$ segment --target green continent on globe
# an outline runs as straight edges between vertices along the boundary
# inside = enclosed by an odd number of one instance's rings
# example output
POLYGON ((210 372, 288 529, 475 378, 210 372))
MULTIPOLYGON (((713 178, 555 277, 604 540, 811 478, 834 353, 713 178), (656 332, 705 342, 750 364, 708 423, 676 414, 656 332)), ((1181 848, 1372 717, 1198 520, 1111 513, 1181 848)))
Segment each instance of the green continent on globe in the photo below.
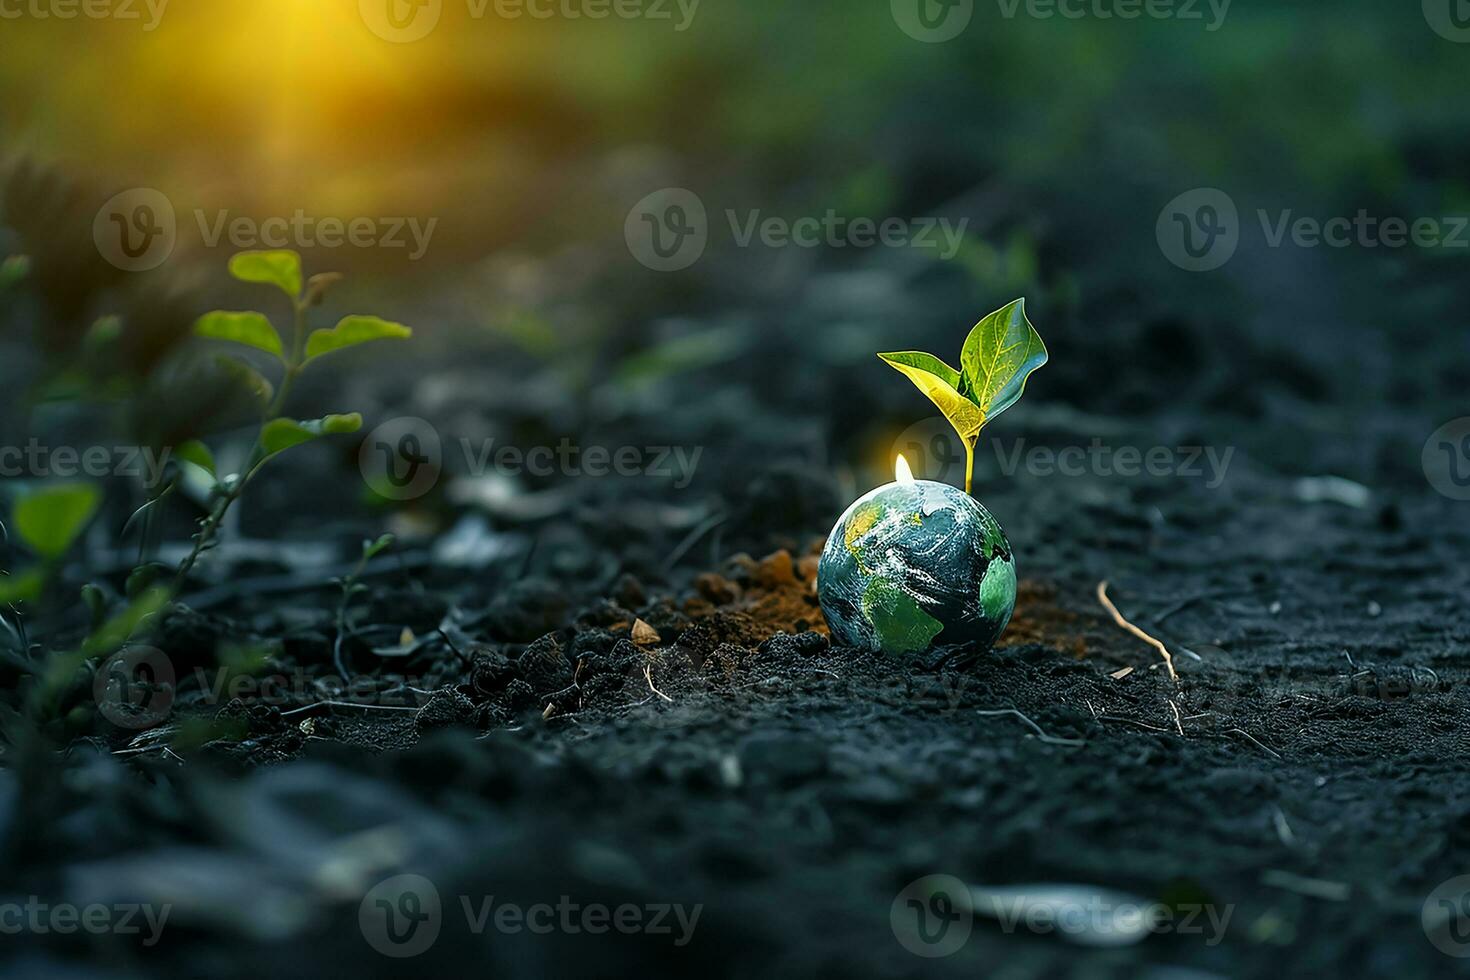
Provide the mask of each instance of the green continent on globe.
POLYGON ((921 653, 935 645, 972 644, 989 649, 1004 630, 1013 612, 1017 581, 1012 552, 1000 526, 978 501, 952 486, 929 481, 885 485, 857 500, 835 524, 821 558, 818 576, 818 596, 835 642, 901 656, 921 653))

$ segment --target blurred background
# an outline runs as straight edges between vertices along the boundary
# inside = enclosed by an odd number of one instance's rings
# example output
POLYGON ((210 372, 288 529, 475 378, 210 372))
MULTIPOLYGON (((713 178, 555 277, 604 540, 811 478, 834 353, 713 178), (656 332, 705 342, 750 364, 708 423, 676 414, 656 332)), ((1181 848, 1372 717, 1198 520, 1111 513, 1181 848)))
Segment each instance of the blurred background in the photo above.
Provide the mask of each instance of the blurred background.
MULTIPOLYGON (((306 275, 343 274, 306 317, 319 328, 358 312, 409 325, 414 335, 339 352, 299 378, 282 410, 297 419, 361 412, 361 430, 312 441, 271 462, 227 519, 220 544, 184 577, 183 600, 326 660, 264 596, 348 573, 365 537, 394 533, 397 567, 413 580, 376 606, 374 623, 438 622, 440 602, 490 604, 511 640, 530 641, 515 602, 548 606, 554 629, 569 600, 606 596, 629 580, 674 590, 737 551, 808 550, 854 497, 889 478, 898 451, 924 476, 960 483, 962 452, 930 405, 873 354, 924 349, 954 362, 969 327, 1020 295, 1052 355, 978 456, 976 491, 1019 543, 1022 573, 1083 594, 1122 565, 1143 582, 1160 548, 1174 565, 1262 581, 1287 557, 1352 576, 1311 549, 1360 546, 1388 528, 1404 538, 1366 557, 1355 582, 1311 579, 1314 608, 1388 606, 1382 583, 1405 584, 1470 482, 1470 423, 1440 430, 1467 411, 1470 227, 1470 31, 1461 0, 1129 3, 1125 0, 228 0, 0 0, 0 448, 45 450, 3 471, 0 516, 11 529, 25 500, 60 483, 94 488, 58 504, 77 541, 5 537, 1 597, 26 614, 0 672, 21 691, 32 649, 82 643, 106 610, 139 596, 135 566, 177 567, 213 498, 199 467, 122 467, 125 454, 207 444, 222 476, 248 461, 268 385, 283 380, 269 355, 193 335, 208 310, 261 310, 288 333, 292 307, 277 289, 232 280, 227 263, 242 249, 294 249, 306 275), (1229 468, 1123 481, 1094 470, 1078 481, 1010 454, 1093 443, 1230 450, 1229 468), (595 479, 586 451, 634 449, 628 472, 595 479), (78 479, 55 448, 102 447, 107 463, 78 479), (543 470, 493 455, 567 446, 572 455, 543 470), (412 447, 430 476, 408 490, 391 480, 412 447), (1293 509, 1326 500, 1354 508, 1339 522, 1293 509)), ((188 621, 165 649, 209 650, 234 627, 188 621)), ((1192 638, 1212 643, 1259 627, 1208 623, 1192 638)), ((804 891, 840 894, 849 881, 837 867, 804 891)), ((160 827, 169 807, 150 795, 139 826, 160 827)), ((712 961, 745 941, 734 927, 718 932, 712 961)), ((100 789, 83 804, 100 821, 115 801, 100 789)), ((57 797, 34 793, 36 826, 57 797)), ((1419 613, 1438 638, 1465 638, 1419 613)), ((1366 912, 1340 935, 1375 929, 1366 912)), ((1347 940, 1325 962, 1352 962, 1347 940)))
MULTIPOLYGON (((228 0, 206 6, 144 3, 65 18, 35 3, 5 18, 3 250, 30 263, 4 308, 11 438, 48 426, 157 444, 230 430, 229 391, 184 362, 202 353, 187 328, 205 308, 270 302, 230 284, 224 265, 232 252, 276 239, 303 254, 307 273, 343 271, 330 312, 370 311, 414 326, 412 344, 361 350, 300 392, 299 415, 361 409, 367 428, 400 414, 427 418, 446 439, 630 441, 705 448, 696 479, 680 499, 720 507, 779 462, 854 489, 888 471, 895 432, 929 413, 871 357, 879 349, 952 349, 977 316, 1021 294, 1058 357, 1020 415, 1049 408, 1156 419, 1183 405, 1208 404, 1240 442, 1343 436, 1325 459, 1282 458, 1363 480, 1416 470, 1415 455, 1381 448, 1372 433, 1402 413, 1426 433, 1438 425, 1431 402, 1463 389, 1466 365, 1425 336, 1461 337, 1455 274, 1464 247, 1307 246, 1270 239, 1287 222, 1357 216, 1445 219, 1467 211, 1463 101, 1453 96, 1470 51, 1432 5, 1388 13, 1373 4, 1172 4, 1132 17, 1129 5, 934 4, 949 19, 935 32, 899 4, 647 3, 597 19, 566 5, 228 0), (1223 192, 1239 216, 1230 259, 1207 272, 1180 268, 1162 243, 1166 208, 1204 187, 1223 192), (689 190, 706 211, 704 252, 688 267, 660 272, 638 258, 636 209, 669 187, 689 190), (151 191, 166 199, 173 218, 146 271, 122 271, 97 246, 98 211, 126 212, 151 191), (811 248, 740 238, 753 222, 828 216, 904 222, 903 244, 854 245, 845 224, 811 248)), ((293 515, 270 511, 270 527, 290 528, 293 515)), ((335 513, 342 495, 315 498, 335 513)))

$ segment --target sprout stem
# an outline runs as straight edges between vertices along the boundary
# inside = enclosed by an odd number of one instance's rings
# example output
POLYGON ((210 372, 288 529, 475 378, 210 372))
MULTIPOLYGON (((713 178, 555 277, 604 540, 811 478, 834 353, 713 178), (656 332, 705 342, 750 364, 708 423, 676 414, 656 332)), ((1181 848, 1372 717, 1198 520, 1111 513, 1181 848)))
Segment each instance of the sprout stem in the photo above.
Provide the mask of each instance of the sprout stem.
POLYGON ((174 596, 180 593, 188 577, 204 550, 212 544, 225 517, 233 504, 239 499, 247 485, 267 459, 262 441, 266 424, 280 416, 293 385, 303 366, 306 306, 301 300, 293 298, 293 334, 291 352, 284 365, 284 374, 274 398, 266 411, 249 458, 237 482, 229 489, 222 492, 194 538, 194 546, 176 571, 173 589, 174 596))

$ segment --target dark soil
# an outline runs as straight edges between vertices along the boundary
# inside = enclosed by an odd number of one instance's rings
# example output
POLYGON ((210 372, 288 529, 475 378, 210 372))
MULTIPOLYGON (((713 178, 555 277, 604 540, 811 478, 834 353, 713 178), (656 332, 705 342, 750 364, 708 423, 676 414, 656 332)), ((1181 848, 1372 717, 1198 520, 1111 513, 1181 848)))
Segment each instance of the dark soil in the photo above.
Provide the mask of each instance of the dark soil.
MULTIPOLYGON (((741 111, 697 97, 736 85, 772 46, 799 69, 856 23, 847 5, 828 5, 821 33, 788 31, 789 4, 755 38, 708 61, 682 54, 649 82, 671 105, 617 115, 634 132, 589 133, 575 160, 533 157, 520 195, 475 171, 446 191, 445 235, 466 243, 464 262, 401 284, 366 270, 341 288, 418 328, 413 342, 302 379, 290 409, 301 418, 361 408, 370 427, 400 415, 432 420, 449 452, 461 438, 513 446, 679 447, 703 451, 693 481, 572 475, 475 479, 449 462, 433 493, 400 506, 365 500, 356 441, 324 440, 271 467, 149 639, 176 675, 162 723, 130 729, 98 718, 90 675, 77 677, 60 714, 32 730, 12 716, 34 678, 3 662, 0 909, 24 902, 170 905, 163 938, 0 930, 3 976, 554 976, 1147 978, 1442 976, 1468 963, 1440 951, 1470 911, 1427 935, 1420 915, 1437 885, 1470 872, 1470 506, 1435 493, 1420 464, 1428 434, 1470 410, 1470 304, 1459 259, 1407 249, 1272 249, 1248 234, 1226 268, 1191 275, 1161 257, 1153 233, 1162 202, 1215 177, 1203 164, 1230 152, 1242 213, 1266 204, 1324 215, 1463 213, 1463 90, 1409 69, 1465 54, 1400 9, 1394 37, 1321 4, 1288 18, 1264 7, 1216 77, 1173 79, 1204 54, 1172 33, 1151 34, 1111 62, 1121 22, 1081 36, 1063 22, 1030 24, 1030 47, 985 30, 903 86, 903 98, 865 115, 888 76, 846 95, 845 82, 889 59, 880 46, 847 61, 773 75, 741 111), (1053 357, 982 444, 975 493, 1006 529, 1022 579, 1015 617, 996 650, 943 649, 912 663, 830 646, 814 593, 815 555, 845 504, 888 477, 898 435, 932 413, 920 394, 872 356, 878 350, 954 351, 977 316, 1021 294, 1053 357), (946 266, 901 250, 772 256, 726 246, 681 275, 654 275, 631 259, 621 233, 631 194, 599 190, 664 125, 716 211, 737 205, 821 215, 866 153, 893 194, 880 213, 963 217, 987 252, 946 266), (1073 883, 1226 917, 1221 933, 1170 931, 1125 948, 1095 949, 981 920, 954 956, 919 958, 894 935, 889 912, 908 883, 935 873, 983 886, 1073 883), (693 936, 471 931, 459 901, 703 906, 693 936), (442 934, 420 957, 397 962, 372 949, 361 926, 371 888, 405 872, 429 878, 443 901, 442 934), (1231 453, 1227 474, 1124 475, 1003 466, 1020 439, 1024 449, 1196 447, 1231 453), (467 208, 462 184, 486 199, 561 201, 539 238, 467 208), (339 586, 368 539, 388 529, 399 542, 370 565, 344 617, 339 586), (745 156, 748 133, 789 99, 800 114, 792 132, 745 156), (1123 615, 1169 647, 1178 676, 1099 604, 1100 582, 1123 615), (549 350, 488 322, 547 323, 549 350), (1362 84, 1392 41, 1397 84, 1362 84), (1100 64, 1119 87, 1090 105, 1100 64), (1323 500, 1327 475, 1360 485, 1323 500), (805 190, 790 204, 759 181, 805 190)), ((77 589, 94 580, 118 598, 139 541, 114 539, 138 501, 116 484, 92 537, 57 578, 63 600, 28 620, 37 651, 71 650, 88 629, 77 589)), ((35 339, 76 348, 40 306, 15 312, 0 343, 0 388, 45 393, 35 339)), ((135 414, 164 436, 227 413, 210 381, 165 376, 135 414)), ((96 441, 118 411, 106 404, 52 412, 53 442, 96 441)), ((64 223, 26 189, 28 228, 70 227, 93 266, 92 204, 64 223)), ((142 354, 160 357, 200 309, 173 311, 144 293, 127 295, 171 329, 142 354)), ((171 565, 199 513, 178 498, 158 538, 171 565)), ((520 90, 456 103, 474 137, 520 90)), ((63 263, 40 283, 70 305, 88 288, 63 263)), ((24 445, 33 423, 7 411, 0 444, 24 445)), ((683 165, 656 170, 653 187, 684 183, 683 165)))
MULTIPOLYGON (((172 920, 159 949, 105 946, 111 968, 309 975, 375 974, 387 962, 366 948, 356 923, 361 892, 400 867, 429 876, 446 900, 445 932, 414 970, 481 969, 490 975, 629 974, 667 968, 708 973, 1182 976, 1182 966, 1224 977, 1273 973, 1431 975, 1452 963, 1425 940, 1418 917, 1427 892, 1459 871, 1470 833, 1463 620, 1465 527, 1436 499, 1388 497, 1365 508, 1293 500, 1291 481, 1252 475, 1234 482, 1230 506, 1212 505, 1201 489, 1068 488, 1069 505, 1035 487, 986 496, 1025 553, 1016 618, 997 651, 948 650, 915 665, 829 646, 813 593, 815 546, 727 560, 669 592, 623 574, 606 594, 580 603, 533 575, 504 588, 417 589, 418 575, 386 573, 372 592, 373 620, 426 637, 391 667, 364 648, 349 650, 352 668, 375 678, 362 706, 318 704, 329 697, 240 698, 218 708, 186 677, 168 725, 71 749, 60 782, 34 771, 9 778, 12 891, 107 902, 173 900, 172 920), (1177 906, 1206 902, 1231 911, 1225 935, 1158 935, 1131 949, 1082 953, 1054 937, 1007 934, 982 922, 960 954, 931 962, 906 953, 889 928, 889 905, 908 881, 933 872, 977 883, 1076 882, 1110 886, 1177 906), (530 905, 566 894, 583 901, 703 903, 694 941, 678 949, 665 937, 473 936, 451 895, 493 896, 530 905), (1104 578, 1122 611, 1173 649, 1179 677, 1171 681, 1156 652, 1114 625, 1093 594, 1104 578)), ((265 673, 329 674, 331 615, 285 614, 280 595, 235 599, 226 613, 177 613, 159 643, 178 665, 200 660, 200 642, 282 635, 265 673)))

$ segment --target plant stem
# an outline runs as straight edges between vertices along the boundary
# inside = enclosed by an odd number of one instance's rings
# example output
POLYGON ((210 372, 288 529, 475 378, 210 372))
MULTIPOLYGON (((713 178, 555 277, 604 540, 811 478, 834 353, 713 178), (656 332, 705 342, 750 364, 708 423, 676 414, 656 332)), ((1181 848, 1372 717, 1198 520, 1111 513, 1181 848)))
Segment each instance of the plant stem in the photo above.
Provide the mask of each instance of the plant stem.
POLYGON ((973 496, 972 485, 975 444, 969 440, 965 440, 966 458, 965 485, 965 494, 973 496))
POLYGON ((181 591, 187 577, 203 552, 211 543, 230 508, 241 496, 246 486, 265 460, 266 455, 262 442, 265 425, 279 416, 294 383, 302 368, 305 337, 305 306, 299 299, 293 299, 293 335, 291 353, 285 363, 285 371, 275 396, 265 413, 248 461, 235 485, 229 490, 219 496, 213 508, 195 536, 192 551, 181 563, 175 577, 172 593, 176 596, 181 591))

